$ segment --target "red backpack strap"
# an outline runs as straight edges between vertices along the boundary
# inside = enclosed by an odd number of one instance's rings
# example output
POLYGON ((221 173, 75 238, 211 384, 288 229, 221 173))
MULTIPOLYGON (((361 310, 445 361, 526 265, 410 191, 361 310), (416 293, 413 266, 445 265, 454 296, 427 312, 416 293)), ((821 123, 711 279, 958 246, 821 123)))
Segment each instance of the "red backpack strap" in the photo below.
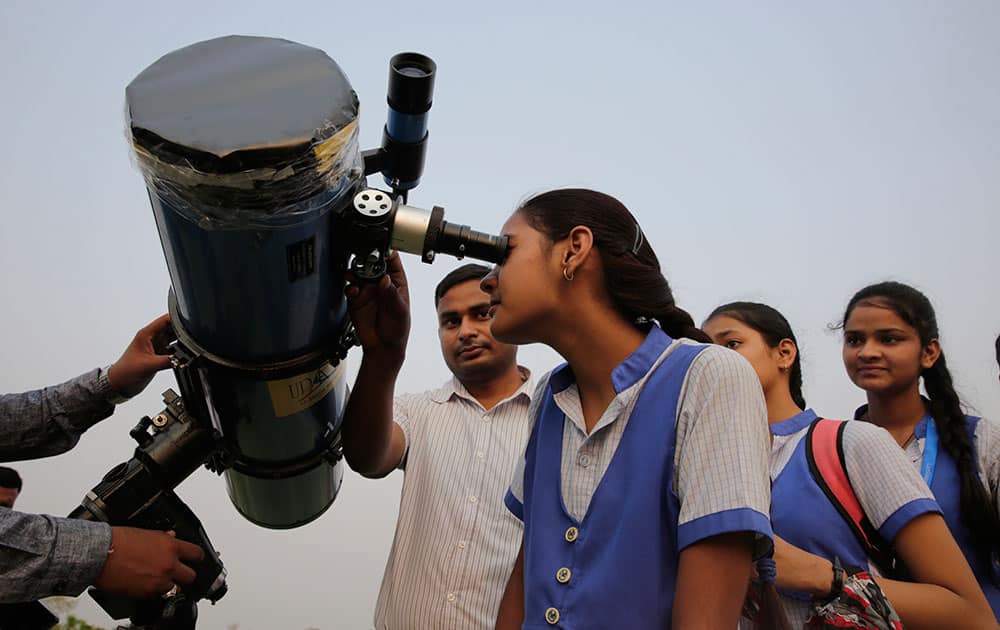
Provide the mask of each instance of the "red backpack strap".
POLYGON ((847 421, 818 418, 811 425, 806 437, 806 455, 810 471, 814 479, 840 514, 868 555, 886 575, 892 575, 893 558, 881 536, 869 521, 853 489, 846 469, 843 445, 843 435, 847 421))

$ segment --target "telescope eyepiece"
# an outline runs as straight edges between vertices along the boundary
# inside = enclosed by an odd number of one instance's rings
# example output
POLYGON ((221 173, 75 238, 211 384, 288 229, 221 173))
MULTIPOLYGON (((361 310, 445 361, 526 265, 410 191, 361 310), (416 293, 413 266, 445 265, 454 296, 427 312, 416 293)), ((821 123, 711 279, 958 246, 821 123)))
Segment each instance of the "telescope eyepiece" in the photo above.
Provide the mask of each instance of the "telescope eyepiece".
POLYGON ((407 52, 394 55, 390 61, 390 73, 387 94, 388 103, 391 109, 401 114, 415 115, 425 113, 431 108, 436 70, 436 63, 427 56, 417 53, 407 52))

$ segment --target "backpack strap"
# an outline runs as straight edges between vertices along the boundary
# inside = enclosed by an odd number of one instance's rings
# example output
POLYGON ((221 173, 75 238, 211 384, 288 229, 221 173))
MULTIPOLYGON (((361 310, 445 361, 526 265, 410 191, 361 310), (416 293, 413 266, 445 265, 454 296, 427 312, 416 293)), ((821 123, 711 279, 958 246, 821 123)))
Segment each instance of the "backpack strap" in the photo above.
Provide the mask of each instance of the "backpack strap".
POLYGON ((806 437, 806 455, 810 471, 814 479, 840 514, 868 556, 886 576, 894 575, 894 558, 888 546, 866 516, 850 482, 846 467, 843 446, 843 435, 846 425, 845 421, 819 418, 811 424, 806 437))

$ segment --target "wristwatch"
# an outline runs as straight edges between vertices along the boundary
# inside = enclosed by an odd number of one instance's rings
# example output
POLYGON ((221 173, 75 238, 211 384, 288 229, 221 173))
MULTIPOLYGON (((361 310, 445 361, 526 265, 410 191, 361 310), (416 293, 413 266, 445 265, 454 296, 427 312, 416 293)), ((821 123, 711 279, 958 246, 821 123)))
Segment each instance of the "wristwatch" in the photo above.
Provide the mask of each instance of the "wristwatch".
POLYGON ((833 579, 831 590, 827 597, 831 600, 839 596, 843 590, 846 574, 846 572, 837 556, 834 556, 832 563, 833 579))

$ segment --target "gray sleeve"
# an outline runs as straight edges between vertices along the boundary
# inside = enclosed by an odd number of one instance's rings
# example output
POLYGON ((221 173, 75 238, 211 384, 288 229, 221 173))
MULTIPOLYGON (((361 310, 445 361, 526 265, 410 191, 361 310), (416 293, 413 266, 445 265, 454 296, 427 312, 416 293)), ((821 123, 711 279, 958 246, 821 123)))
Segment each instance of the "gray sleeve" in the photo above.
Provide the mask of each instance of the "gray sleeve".
POLYGON ((674 484, 674 491, 680 502, 679 526, 711 523, 714 517, 726 511, 750 510, 758 515, 749 520, 768 522, 770 495, 769 459, 770 442, 765 401, 758 378, 749 363, 736 352, 712 345, 701 352, 689 369, 677 412, 674 484))
POLYGON ((890 542, 904 525, 917 516, 927 512, 939 511, 932 493, 906 454, 887 431, 870 423, 855 420, 847 422, 844 431, 843 442, 845 466, 852 487, 866 515, 874 527, 890 542))
POLYGON ((0 603, 31 601, 53 595, 76 596, 95 581, 103 568, 111 542, 111 527, 105 523, 99 523, 41 515, 29 514, 0 508, 0 603))
POLYGON ((977 424, 975 434, 975 446, 980 474, 988 489, 998 516, 1000 516, 1000 422, 985 418, 981 418, 977 424))
POLYGON ((62 384, 22 393, 0 395, 0 462, 38 458, 58 454, 69 450, 75 446, 83 432, 99 421, 111 415, 115 406, 108 401, 108 396, 112 393, 103 369, 95 369, 62 384))

